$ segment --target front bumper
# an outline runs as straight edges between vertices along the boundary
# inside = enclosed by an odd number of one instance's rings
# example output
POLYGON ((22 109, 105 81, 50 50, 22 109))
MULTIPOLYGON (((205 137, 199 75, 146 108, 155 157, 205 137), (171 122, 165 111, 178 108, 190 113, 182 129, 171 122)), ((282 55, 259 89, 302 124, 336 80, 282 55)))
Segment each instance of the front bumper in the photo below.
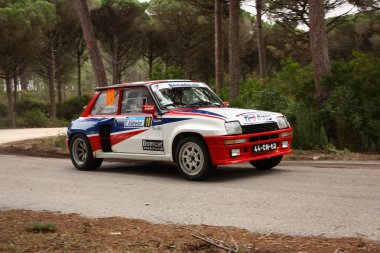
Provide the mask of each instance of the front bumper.
POLYGON ((208 146, 212 162, 215 165, 220 165, 233 164, 257 160, 269 158, 288 154, 292 153, 291 147, 292 135, 292 128, 288 128, 279 130, 259 133, 247 134, 243 134, 231 136, 209 136, 204 138, 208 146), (276 149, 271 151, 258 152, 254 152, 254 146, 258 144, 276 143, 276 149), (238 139, 246 139, 245 143, 238 144, 226 145, 224 141, 231 140, 236 140, 238 139), (231 150, 240 150, 240 155, 234 156, 231 155, 231 150), (282 146, 287 140, 287 145, 282 146), (289 135, 283 137, 284 133, 289 135))

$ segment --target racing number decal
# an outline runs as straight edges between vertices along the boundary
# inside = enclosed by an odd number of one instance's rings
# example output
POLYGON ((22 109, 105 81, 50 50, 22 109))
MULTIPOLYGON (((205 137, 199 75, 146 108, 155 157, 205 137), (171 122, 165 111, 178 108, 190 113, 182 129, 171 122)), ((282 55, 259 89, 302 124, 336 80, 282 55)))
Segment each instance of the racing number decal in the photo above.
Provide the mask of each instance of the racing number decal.
POLYGON ((147 117, 145 118, 144 127, 150 127, 152 124, 152 117, 147 117))
POLYGON ((128 128, 143 127, 151 127, 152 125, 153 120, 152 117, 147 117, 136 116, 132 117, 127 117, 127 118, 124 124, 124 128, 128 128))

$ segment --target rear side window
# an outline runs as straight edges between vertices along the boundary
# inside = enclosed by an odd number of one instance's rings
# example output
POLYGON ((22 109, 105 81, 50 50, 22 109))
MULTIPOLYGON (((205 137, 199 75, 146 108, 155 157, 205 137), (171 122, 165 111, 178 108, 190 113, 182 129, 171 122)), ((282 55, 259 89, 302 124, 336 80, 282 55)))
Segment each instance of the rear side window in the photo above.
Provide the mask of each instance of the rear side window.
POLYGON ((141 113, 142 109, 142 105, 147 105, 145 104, 153 105, 154 103, 152 98, 149 92, 146 88, 132 88, 128 89, 124 89, 123 93, 121 108, 121 112, 122 114, 129 113, 141 113))
POLYGON ((103 115, 116 114, 118 105, 118 90, 116 89, 109 89, 101 92, 101 94, 99 95, 97 100, 91 111, 91 115, 103 115))

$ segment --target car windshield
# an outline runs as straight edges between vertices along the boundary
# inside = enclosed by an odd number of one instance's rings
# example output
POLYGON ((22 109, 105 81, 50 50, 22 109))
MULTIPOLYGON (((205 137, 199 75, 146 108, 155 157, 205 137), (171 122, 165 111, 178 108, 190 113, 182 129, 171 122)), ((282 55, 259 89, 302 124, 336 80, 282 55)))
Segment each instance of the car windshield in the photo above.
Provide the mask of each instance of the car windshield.
POLYGON ((161 107, 165 109, 182 108, 188 107, 215 106, 221 106, 224 104, 217 95, 210 90, 207 86, 203 84, 191 83, 186 83, 182 84, 168 84, 154 85, 153 89, 153 93, 159 102, 161 107))

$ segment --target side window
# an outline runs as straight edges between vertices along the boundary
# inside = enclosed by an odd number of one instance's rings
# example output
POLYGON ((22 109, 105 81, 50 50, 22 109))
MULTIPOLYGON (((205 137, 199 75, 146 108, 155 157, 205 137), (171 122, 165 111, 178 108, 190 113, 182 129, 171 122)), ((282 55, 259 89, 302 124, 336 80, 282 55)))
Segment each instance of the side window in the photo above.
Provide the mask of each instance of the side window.
POLYGON ((142 110, 142 105, 150 104, 150 105, 154 104, 153 100, 149 92, 146 88, 131 88, 129 89, 125 89, 123 92, 121 111, 122 114, 129 113, 140 113, 142 110))
POLYGON ((92 109, 91 114, 92 115, 103 115, 116 114, 118 105, 118 90, 116 89, 110 89, 102 91, 92 109))

